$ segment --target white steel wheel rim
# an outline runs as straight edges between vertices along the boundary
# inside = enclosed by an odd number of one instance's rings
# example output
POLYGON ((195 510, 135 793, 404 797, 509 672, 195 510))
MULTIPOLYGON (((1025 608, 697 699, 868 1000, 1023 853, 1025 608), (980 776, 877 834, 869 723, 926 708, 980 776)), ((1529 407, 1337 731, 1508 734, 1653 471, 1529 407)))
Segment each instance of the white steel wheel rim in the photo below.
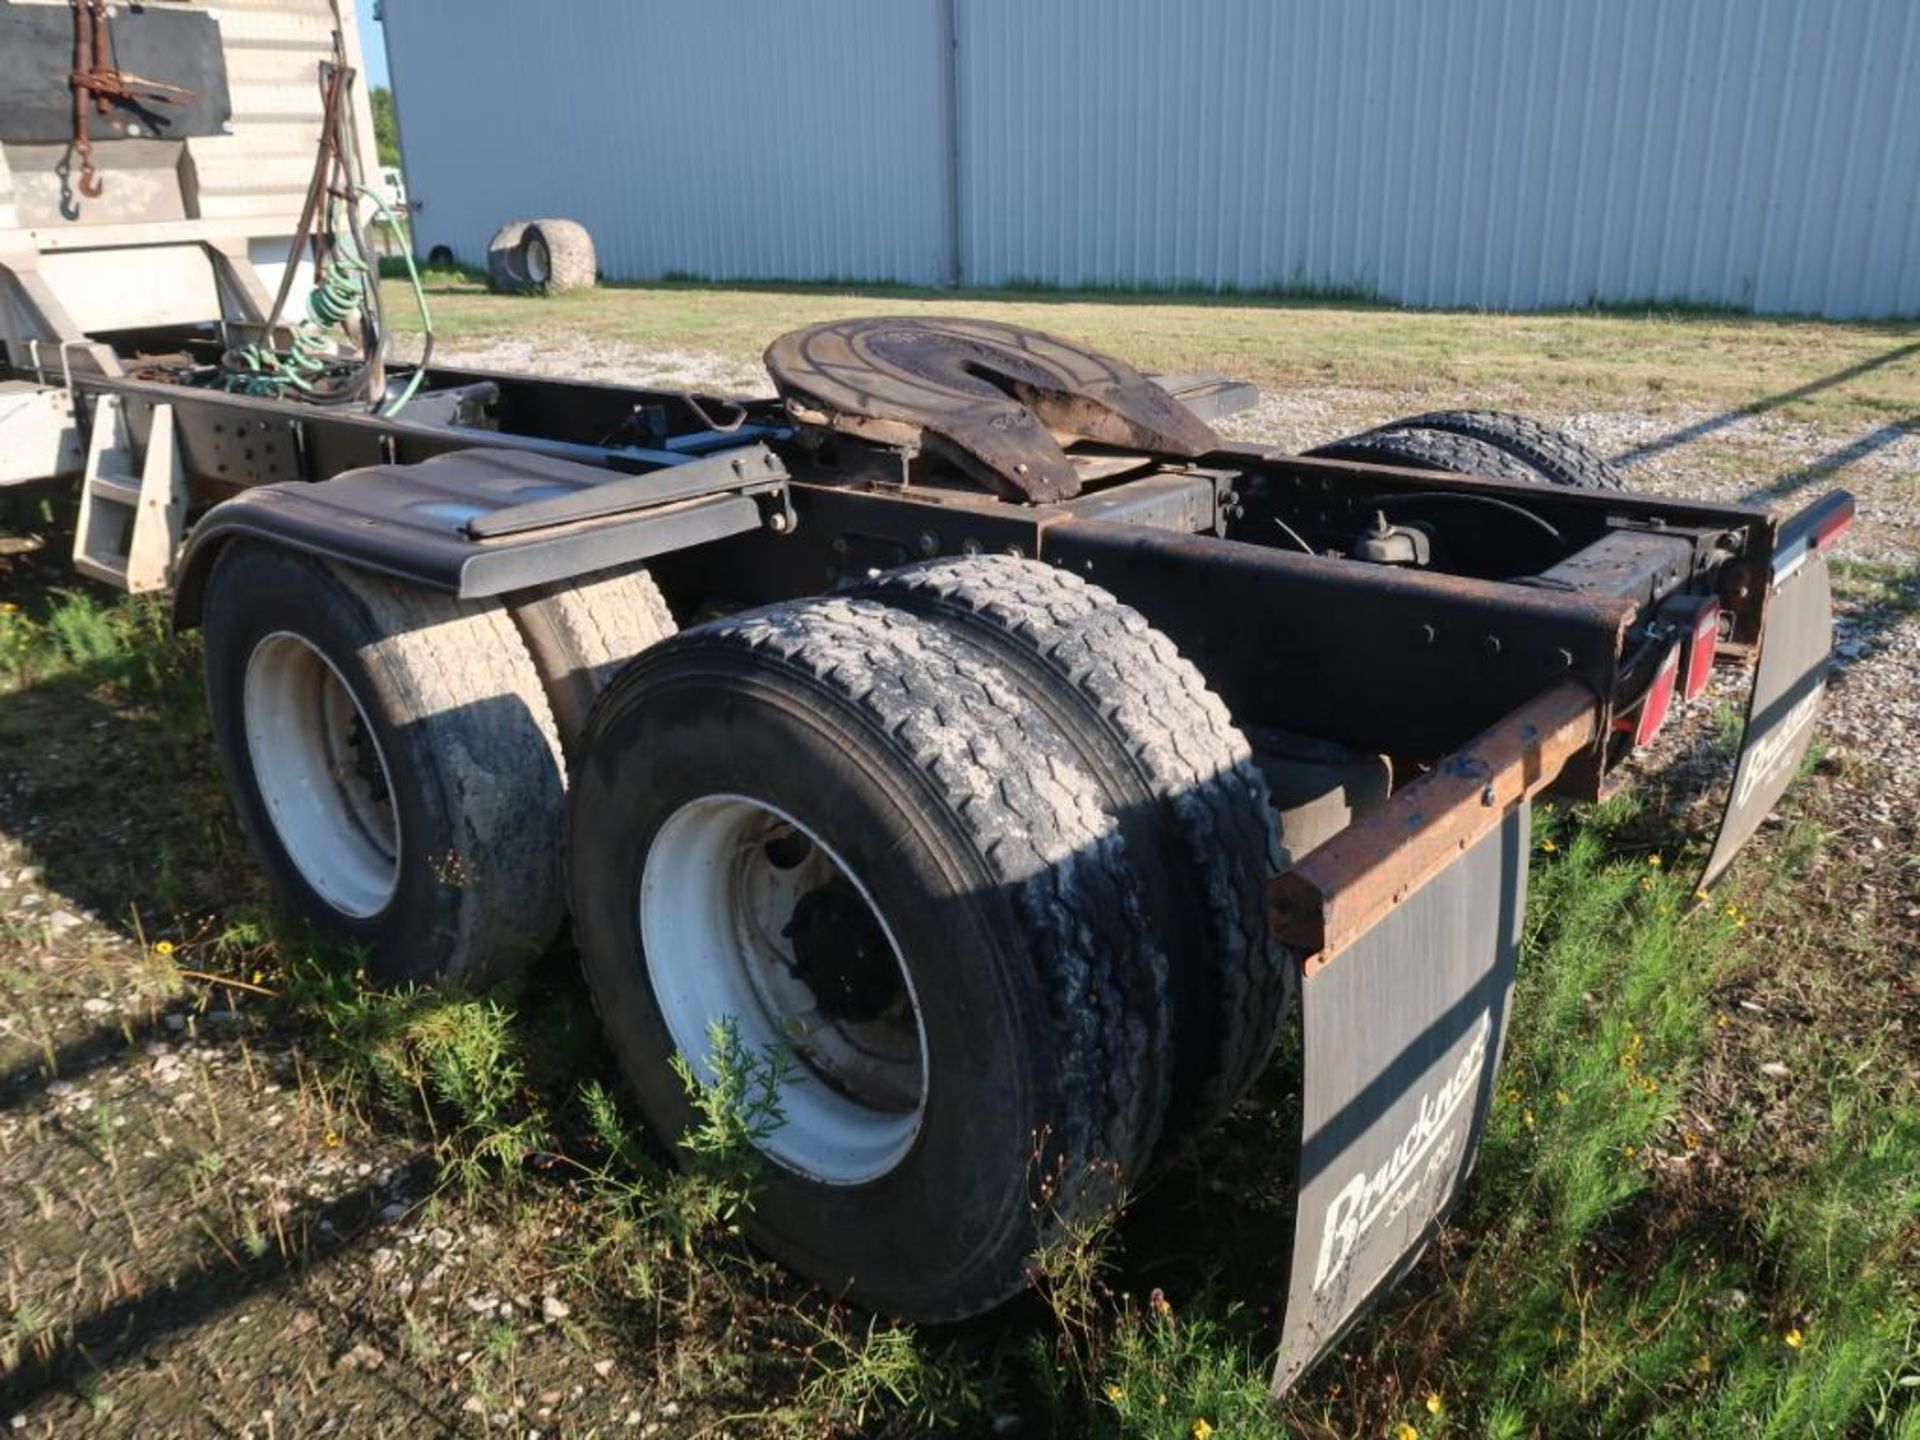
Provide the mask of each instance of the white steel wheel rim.
POLYGON ((712 795, 686 803, 661 826, 644 861, 639 903, 642 950, 653 993, 674 1044, 702 1084, 713 1083, 709 1029, 715 1021, 731 1021, 748 1056, 788 1056, 788 1080, 779 1093, 783 1120, 759 1147, 781 1165, 823 1184, 852 1185, 876 1179, 897 1166, 915 1142, 925 1114, 928 1072, 926 1039, 919 1001, 893 933, 863 883, 818 835, 777 807, 738 795, 712 795), (798 943, 781 933, 804 895, 830 882, 849 884, 879 929, 897 974, 899 998, 880 1019, 857 1023, 835 1017, 794 968, 798 943), (807 859, 783 869, 769 858, 769 843, 805 845, 807 859))
POLYGON ((549 281, 551 274, 551 260, 548 246, 543 239, 536 237, 529 240, 526 249, 525 261, 529 280, 536 285, 544 285, 549 281))
POLYGON ((243 724, 254 781, 280 845, 308 886, 328 905, 350 917, 364 919, 381 911, 398 884, 400 832, 387 763, 361 704, 334 664, 305 638, 283 630, 259 640, 248 658, 243 681, 243 724))

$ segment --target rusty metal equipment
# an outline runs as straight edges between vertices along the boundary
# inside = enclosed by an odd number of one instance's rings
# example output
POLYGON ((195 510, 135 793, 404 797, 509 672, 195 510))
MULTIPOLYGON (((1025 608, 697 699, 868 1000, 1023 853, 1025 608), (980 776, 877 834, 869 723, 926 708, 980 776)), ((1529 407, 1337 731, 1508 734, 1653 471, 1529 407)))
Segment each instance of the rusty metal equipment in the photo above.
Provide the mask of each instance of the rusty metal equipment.
MULTIPOLYGON (((776 691, 843 706, 833 725, 737 732, 777 788, 798 753, 878 707, 885 662, 978 675, 1011 728, 1086 761, 1149 912, 1173 923, 1207 909, 1161 871, 1197 857, 1165 837, 1183 797, 1136 738, 1166 717, 1127 712, 1127 685, 1164 684, 1155 702, 1232 736, 1223 770, 1184 774, 1197 791, 1253 754, 1277 774, 1347 776, 1354 788, 1317 807, 1312 782, 1283 788, 1307 826, 1261 811, 1238 865, 1265 988, 1241 1089, 1283 1024, 1298 1025, 1305 1067, 1291 1279, 1273 1383, 1289 1386, 1404 1272, 1467 1183, 1510 1021, 1534 797, 1591 797, 1719 660, 1756 675, 1732 792, 1704 881, 1716 881, 1799 768, 1821 699, 1831 634, 1826 550, 1852 514, 1841 490, 1781 523, 1763 511, 1517 478, 1299 455, 1223 440, 1209 422, 1252 398, 1215 375, 1151 376, 1071 341, 1005 324, 934 316, 836 321, 780 336, 765 353, 776 396, 734 398, 388 361, 374 304, 333 275, 359 247, 351 51, 328 35, 315 52, 308 181, 232 227, 199 217, 0 226, 0 282, 10 287, 0 449, 84 481, 82 569, 125 589, 172 588, 178 624, 207 627, 210 703, 242 815, 276 884, 349 939, 404 956, 403 978, 462 973, 443 953, 475 931, 444 916, 494 873, 518 888, 480 899, 554 934, 567 912, 558 856, 613 885, 726 872, 743 886, 756 924, 700 927, 618 897, 600 930, 657 922, 689 944, 750 929, 785 956, 783 970, 728 994, 811 993, 808 1025, 866 1027, 869 1045, 819 1043, 837 1100, 878 1085, 890 1166, 928 1146, 931 1089, 913 1075, 915 998, 884 963, 895 935, 833 839, 763 796, 709 795, 660 820, 694 857, 642 866, 590 829, 524 827, 619 774, 658 796, 642 702, 689 754, 776 691), (357 331, 358 352, 290 351, 247 384, 234 331, 272 350, 296 269, 268 292, 246 247, 286 236, 321 271, 319 312, 357 331), (364 667, 479 635, 471 670, 506 687, 427 714, 381 712, 364 667), (1036 594, 1078 576, 1072 606, 1116 607, 1072 670, 1052 611, 965 589, 968 560, 987 558, 1036 594), (461 784, 415 786, 379 745, 432 770, 428 733, 492 757, 487 816, 443 814, 461 784), (97 324, 76 322, 74 248, 123 251, 136 282, 97 324), (295 732, 317 708, 320 764, 266 771, 233 736, 255 719, 295 732), (464 846, 484 821, 519 847, 470 845, 459 886, 436 854, 407 869, 403 840, 442 821, 464 846), (347 848, 272 831, 274 807, 352 823, 347 848), (751 670, 726 702, 689 716, 674 697, 751 670), (336 652, 300 632, 309 610, 334 616, 336 652), (163 274, 206 281, 189 301, 153 293, 163 274), (824 637, 840 645, 803 666, 788 652, 824 637), (345 786, 328 811, 315 776, 345 786)), ((932 705, 921 674, 901 704, 792 802, 855 794, 891 740, 935 714, 950 730, 924 752, 986 754, 1003 770, 1055 758, 954 691, 932 705)), ((117 69, 94 0, 65 11, 0 5, 0 24, 63 27, 61 74, 84 196, 103 103, 170 93, 117 69)), ((794 1144, 782 1192, 844 1241, 866 1222, 854 1205, 892 1173, 872 1156, 794 1144)), ((1180 1008, 1207 987, 1117 975, 1177 1052, 1208 1024, 1180 1008)), ((972 933, 986 883, 904 902, 935 940, 972 933)), ((589 971, 615 987, 601 1013, 638 1014, 653 995, 586 924, 589 971)), ((829 1284, 841 1259, 796 1244, 771 1206, 759 1238, 829 1284)), ((1010 1293, 987 1283, 904 1306, 917 1319, 953 1319, 1010 1293)), ((930 778, 922 773, 876 800, 887 856, 930 778)), ((1030 1037, 1039 1010, 1012 1010, 966 1033, 1030 1037)), ((1010 823, 973 835, 970 864, 1034 828, 1010 823)), ((973 801, 951 795, 935 829, 947 836, 973 801)), ((651 1091, 669 1112, 685 1093, 671 1074, 651 1091)), ((920 1207, 966 1187, 911 1184, 920 1207)), ((458 656, 434 670, 436 687, 467 679, 458 656)), ((1209 827, 1199 864, 1237 842, 1209 827)), ((1023 1066, 1046 1049, 1022 1040, 1004 1058, 1023 1066)), ((629 1069, 634 1037, 609 1025, 629 1069)))
MULTIPOLYGON (((192 533, 177 582, 181 623, 200 621, 208 576, 236 541, 268 542, 462 596, 506 595, 645 559, 678 609, 731 608, 818 593, 933 556, 1020 555, 1089 579, 1125 600, 1197 667, 1240 725, 1340 743, 1405 777, 1388 798, 1272 877, 1270 922, 1298 968, 1307 1092, 1293 1289, 1275 1384, 1290 1384, 1396 1276, 1464 1185, 1508 1021, 1530 799, 1544 792, 1587 797, 1665 713, 1689 645, 1761 660, 1753 721, 1712 879, 1776 798, 1809 738, 1829 636, 1823 549, 1851 511, 1842 491, 1782 527, 1760 510, 1289 455, 1221 441, 1167 389, 1119 362, 1010 327, 897 319, 826 326, 784 337, 768 351, 784 399, 722 402, 670 392, 445 370, 426 373, 414 408, 396 417, 225 394, 194 379, 204 362, 189 340, 175 369, 80 388, 172 409, 183 462, 212 506, 192 533), (1360 560, 1385 514, 1422 536, 1413 552, 1360 560)), ((1218 382, 1182 377, 1179 388, 1222 394, 1218 382)))
POLYGON ((1082 477, 1062 445, 1081 440, 1128 451, 1196 457, 1218 447, 1220 440, 1203 421, 1125 362, 1019 327, 986 321, 950 318, 875 318, 826 323, 783 336, 766 350, 766 365, 792 416, 803 427, 845 434, 909 450, 925 446, 1005 497, 1042 503, 1070 499, 1082 490, 1082 477))

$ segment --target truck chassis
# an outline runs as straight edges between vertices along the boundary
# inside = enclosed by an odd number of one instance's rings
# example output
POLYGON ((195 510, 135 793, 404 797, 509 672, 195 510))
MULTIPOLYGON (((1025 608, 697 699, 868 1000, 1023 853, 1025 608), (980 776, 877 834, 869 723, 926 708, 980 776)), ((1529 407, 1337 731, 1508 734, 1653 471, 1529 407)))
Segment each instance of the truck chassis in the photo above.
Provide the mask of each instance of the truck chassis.
MULTIPOLYGON (((286 908, 367 954, 381 980, 487 984, 554 943, 568 919, 611 1046, 649 1121, 671 1143, 692 1119, 674 1057, 710 1082, 731 1053, 771 1057, 784 1106, 752 1232, 769 1250, 828 1288, 915 1320, 958 1320, 1009 1298, 1060 1226, 1115 1199, 1248 1092, 1284 1028, 1297 1027, 1303 1114, 1290 1284, 1273 1386, 1289 1387, 1411 1263, 1466 1184, 1509 1025, 1535 797, 1590 799, 1720 660, 1753 674, 1747 722, 1724 819, 1699 883, 1713 885, 1792 778, 1811 738, 1831 641, 1825 550, 1853 513, 1837 490, 1782 523, 1758 509, 1667 500, 1587 482, 1600 464, 1562 465, 1572 443, 1503 416, 1419 416, 1308 456, 1224 441, 1208 423, 1252 398, 1219 376, 1154 376, 1054 337, 981 321, 917 318, 835 322, 780 337, 766 356, 778 396, 744 399, 392 362, 375 343, 377 294, 362 319, 360 368, 293 348, 279 315, 320 211, 354 212, 348 21, 320 66, 319 157, 277 300, 251 269, 248 229, 193 219, 0 230, 10 329, 0 388, 0 480, 79 479, 78 568, 124 590, 171 589, 177 624, 204 629, 210 717, 240 818, 286 908), (37 265, 71 248, 203 260, 229 314, 78 327, 37 265)), ((221 31, 198 18, 174 43, 217 62, 221 31)), ((315 241, 321 292, 347 261, 315 241)))

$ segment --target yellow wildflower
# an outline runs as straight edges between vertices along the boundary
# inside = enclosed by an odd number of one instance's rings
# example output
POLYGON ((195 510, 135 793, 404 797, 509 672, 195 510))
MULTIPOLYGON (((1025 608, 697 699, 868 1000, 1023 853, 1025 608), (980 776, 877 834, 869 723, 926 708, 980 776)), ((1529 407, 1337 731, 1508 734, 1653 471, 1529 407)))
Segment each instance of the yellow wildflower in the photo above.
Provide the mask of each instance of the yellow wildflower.
POLYGON ((1162 1290, 1157 1287, 1151 1291, 1149 1303, 1152 1313, 1159 1318, 1166 1319, 1172 1316, 1172 1306, 1165 1296, 1162 1290))
POLYGON ((1802 1331, 1796 1327, 1789 1330, 1783 1337, 1784 1342, 1790 1349, 1800 1349, 1804 1343, 1804 1337, 1802 1331))
POLYGON ((1166 1405, 1168 1401, 1168 1396, 1163 1392, 1156 1394, 1156 1405, 1162 1407, 1166 1405))
POLYGON ((1704 888, 1697 888, 1694 894, 1694 898, 1698 901, 1704 902, 1710 899, 1710 893, 1704 888))
POLYGON ((1629 1160, 1635 1158, 1637 1151, 1635 1146, 1628 1144, 1622 1147, 1622 1153, 1624 1157, 1629 1160))
POLYGON ((1694 1359, 1692 1367, 1695 1372, 1701 1374, 1709 1373, 1711 1369, 1711 1357, 1704 1351, 1694 1359))
POLYGON ((1556 1090, 1555 1095, 1557 1103, 1564 1105, 1570 1103, 1571 1097, 1568 1091, 1563 1088, 1556 1090))
POLYGON ((323 1141, 327 1148, 338 1148, 343 1142, 342 1136, 336 1131, 330 1129, 324 1133, 323 1141))
POLYGON ((1122 1399, 1124 1392, 1118 1384, 1108 1383, 1105 1388, 1105 1394, 1109 1401, 1117 1403, 1122 1399))
POLYGON ((175 948, 173 942, 163 939, 155 944, 154 949, 156 954, 164 958, 173 955, 175 948))
POLYGON ((1663 863, 1662 858, 1659 854, 1655 853, 1647 856, 1647 864, 1652 867, 1657 868, 1661 867, 1663 863))
POLYGON ((1402 1421, 1396 1424, 1390 1432, 1391 1440, 1419 1440, 1419 1431, 1408 1422, 1402 1421))
POLYGON ((1444 1401, 1438 1392, 1429 1392, 1425 1400, 1425 1406, 1429 1414, 1439 1416, 1444 1408, 1444 1401))
POLYGON ((1541 849, 1547 853, 1555 853, 1558 847, 1551 837, 1547 837, 1542 840, 1541 845, 1541 849))
POLYGON ((1214 1427, 1202 1416, 1193 1421, 1190 1433, 1194 1440, 1207 1440, 1214 1432, 1214 1427))

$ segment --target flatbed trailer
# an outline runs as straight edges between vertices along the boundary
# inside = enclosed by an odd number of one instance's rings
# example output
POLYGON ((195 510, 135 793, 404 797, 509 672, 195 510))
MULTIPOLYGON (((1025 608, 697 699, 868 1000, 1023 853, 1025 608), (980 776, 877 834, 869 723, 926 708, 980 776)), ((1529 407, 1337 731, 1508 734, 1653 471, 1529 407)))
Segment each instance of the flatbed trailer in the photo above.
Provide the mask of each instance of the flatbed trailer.
MULTIPOLYGON (((251 261, 280 236, 288 294, 337 278, 360 236, 351 18, 315 0, 281 8, 327 25, 310 58, 315 198, 247 218, 34 213, 43 145, 1 137, 15 182, 0 220, 8 366, 0 378, 0 478, 81 485, 75 565, 120 589, 170 591, 178 624, 204 630, 210 717, 240 819, 287 911, 365 953, 381 980, 489 984, 572 932, 613 1050, 649 1121, 670 1144, 692 1119, 674 1055, 710 1080, 730 1045, 778 1064, 783 1121, 759 1142, 772 1163, 749 1227, 765 1248, 828 1288, 908 1319, 957 1320, 1007 1300, 1060 1226, 1115 1199, 1245 1094, 1286 1026, 1299 1027, 1303 1122, 1290 1282, 1274 1384, 1284 1390, 1408 1267, 1466 1183, 1509 1024, 1535 798, 1591 799, 1721 661, 1753 676, 1743 747, 1701 886, 1713 885, 1792 778, 1812 736, 1832 635, 1825 551, 1853 513, 1842 490, 1791 516, 1626 492, 1599 458, 1529 421, 1473 411, 1413 417, 1303 456, 1223 440, 1209 423, 1252 397, 1220 376, 1154 376, 1052 336, 977 320, 837 321, 777 338, 766 356, 776 396, 741 398, 402 363, 385 352, 377 299, 351 295, 342 347, 294 376, 295 329, 251 261), (143 293, 83 325, 70 295, 111 261, 151 280, 203 266, 180 306, 143 293)), ((174 37, 202 68, 241 64, 221 18, 174 37)), ((133 185, 104 135, 91 158, 108 188, 133 185)))

